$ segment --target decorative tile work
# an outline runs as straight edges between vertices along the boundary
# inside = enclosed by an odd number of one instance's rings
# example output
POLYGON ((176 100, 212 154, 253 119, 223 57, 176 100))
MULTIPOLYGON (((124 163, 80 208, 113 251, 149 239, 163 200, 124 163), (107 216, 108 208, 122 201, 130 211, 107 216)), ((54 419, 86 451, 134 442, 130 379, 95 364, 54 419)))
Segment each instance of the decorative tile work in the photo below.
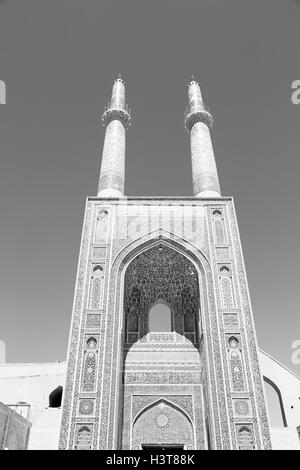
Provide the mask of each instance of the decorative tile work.
MULTIPOLYGON (((175 389, 177 393, 173 393, 173 386, 167 385, 161 385, 159 388, 159 395, 156 393, 159 387, 151 385, 146 388, 142 385, 137 386, 129 385, 124 392, 124 423, 122 444, 124 449, 129 449, 133 447, 130 443, 131 439, 132 427, 136 417, 141 414, 152 405, 159 405, 158 409, 168 411, 164 406, 174 405, 184 412, 189 418, 195 431, 196 441, 196 445, 190 448, 205 450, 205 443, 202 392, 201 386, 195 385, 176 385, 175 389)), ((175 436, 176 430, 173 426, 173 443, 176 441, 175 436)), ((144 432, 140 433, 141 438, 145 437, 144 432)), ((179 439, 178 443, 185 443, 179 439)), ((140 442, 146 442, 142 438, 140 442)))
POLYGON ((139 337, 138 333, 128 333, 128 341, 129 345, 131 343, 136 343, 134 342, 138 341, 139 337))
MULTIPOLYGON (((100 436, 99 447, 107 445, 108 444, 105 444, 103 439, 105 439, 103 430, 104 431, 106 430, 102 429, 103 436, 102 438, 100 433, 100 436)), ((216 396, 217 395, 213 394, 213 399, 215 402, 217 407, 220 400, 215 399, 216 396)), ((104 417, 104 413, 106 410, 107 409, 105 405, 102 410, 102 417, 104 417)), ((114 351, 118 347, 117 344, 109 351, 114 351)), ((110 399, 111 401, 111 393, 108 397, 107 395, 107 402, 108 404, 110 399)), ((218 433, 218 422, 216 422, 216 424, 215 428, 217 431, 218 433)), ((112 371, 115 378, 114 380, 117 379, 112 368, 112 371)), ((118 308, 117 308, 113 310, 116 312, 118 312, 118 308)), ((112 298, 113 300, 114 293, 112 290, 112 298)), ((112 276, 116 275, 113 272, 112 271, 112 276)), ((217 355, 215 353, 214 356, 212 354, 212 357, 214 357, 217 355)), ((106 358, 107 356, 107 349, 106 351, 106 358)), ((110 346, 109 346, 110 348, 112 347, 110 346)), ((132 249, 134 248, 133 246, 132 249)), ((214 310, 213 308, 212 311, 214 310)), ((221 367, 221 362, 220 365, 221 367)))
MULTIPOLYGON (((224 222, 226 222, 228 234, 232 235, 231 234, 231 230, 234 225, 235 227, 235 214, 232 218, 231 208, 232 209, 231 203, 228 203, 223 209, 224 218, 224 222)), ((236 448, 237 444, 236 445, 235 427, 234 429, 233 412, 232 407, 228 401, 228 414, 230 422, 231 441, 232 443, 230 448, 236 448)), ((219 263, 217 266, 217 260, 215 260, 214 268, 215 276, 218 283, 219 279, 219 271, 221 266, 219 263)), ((226 383, 226 394, 231 387, 231 380, 229 380, 229 375, 224 374, 224 379, 226 383)), ((234 277, 230 279, 233 280, 235 286, 236 292, 239 292, 239 289, 237 281, 237 275, 235 271, 233 273, 234 277)), ((228 353, 224 342, 222 345, 222 354, 225 362, 227 362, 226 357, 228 353)), ((217 296, 217 303, 219 307, 221 314, 221 307, 223 307, 217 296)), ((210 229, 210 233, 213 231, 212 222, 211 224, 210 219, 208 219, 210 229)), ((214 242, 214 238, 210 235, 210 240, 213 246, 214 242)), ((237 300, 237 304, 240 308, 240 299, 238 296, 237 300)), ((229 239, 229 243, 231 244, 233 240, 229 239)), ((234 251, 234 257, 236 256, 236 252, 234 251)), ((235 251, 235 245, 233 245, 234 249, 235 251)), ((239 276, 243 276, 240 273, 239 276)), ((249 374, 249 369, 247 369, 249 374)))
POLYGON ((239 328, 239 324, 238 315, 237 313, 223 313, 223 320, 224 328, 226 329, 230 329, 233 331, 239 328))
POLYGON ((98 215, 95 226, 95 234, 94 243, 96 244, 107 243, 108 239, 109 218, 108 211, 105 209, 101 208, 98 215))
MULTIPOLYGON (((237 448, 239 440, 244 436, 241 446, 245 445, 246 433, 240 435, 236 434, 233 413, 237 416, 230 394, 230 367, 223 369, 231 361, 226 341, 221 333, 221 328, 231 329, 233 337, 237 335, 240 325, 242 334, 239 338, 243 345, 242 351, 245 361, 245 382, 249 388, 251 405, 250 412, 254 414, 251 424, 256 448, 268 448, 270 442, 257 356, 257 349, 244 270, 236 227, 235 216, 230 202, 226 198, 215 201, 192 201, 199 206, 207 204, 210 212, 217 201, 221 210, 225 232, 227 223, 230 227, 228 231, 228 242, 232 249, 231 269, 232 289, 234 289, 241 323, 236 326, 231 304, 224 313, 224 305, 220 303, 218 262, 225 262, 224 258, 216 258, 214 229, 209 218, 207 225, 207 230, 199 242, 193 240, 194 245, 188 244, 189 234, 185 235, 185 241, 177 236, 145 234, 145 227, 141 225, 139 233, 143 234, 140 239, 133 240, 130 245, 125 241, 115 241, 112 249, 113 263, 107 259, 109 276, 105 293, 108 296, 102 323, 98 328, 100 349, 95 348, 100 360, 96 368, 99 374, 95 391, 95 420, 92 433, 93 448, 113 449, 118 447, 118 416, 114 413, 122 408, 122 403, 118 402, 121 384, 120 379, 122 370, 118 367, 118 353, 122 347, 120 331, 122 314, 122 277, 130 259, 145 249, 147 243, 150 248, 161 236, 162 243, 192 259, 202 275, 199 279, 202 322, 205 344, 203 355, 206 373, 198 371, 197 383, 206 383, 206 415, 209 420, 212 447, 220 449, 237 448), (260 441, 260 431, 262 431, 264 443, 260 441), (256 403, 259 415, 256 415, 256 403), (211 248, 207 246, 208 240, 211 248), (208 259, 202 253, 205 252, 208 259)), ((74 415, 74 403, 69 400, 73 393, 76 402, 79 390, 78 380, 85 367, 84 337, 86 324, 81 321, 83 314, 82 306, 83 294, 88 298, 87 282, 89 270, 86 257, 86 249, 89 245, 90 235, 90 216, 87 210, 78 277, 72 326, 72 335, 69 356, 67 382, 65 397, 61 438, 61 448, 69 448, 77 442, 77 424, 74 415)), ((178 372, 169 370, 168 377, 162 376, 179 388, 178 372)), ((175 215, 173 220, 178 222, 176 202, 172 201, 172 211, 175 215)), ((150 382, 147 374, 143 387, 150 382)), ((186 379, 181 375, 180 381, 184 384, 186 379)), ((187 368, 185 375, 192 377, 187 368)), ((159 377, 166 372, 158 372, 159 377)), ((159 382, 159 386, 164 386, 163 382, 159 382)), ((139 207, 144 203, 139 200, 139 207)), ((136 336, 130 340, 136 341, 136 336)), ((136 335, 136 331, 129 334, 136 335)), ((151 374, 150 370, 144 373, 151 374)))
POLYGON ((195 384, 200 383, 200 373, 192 372, 188 373, 172 372, 163 372, 159 373, 155 372, 127 372, 123 381, 127 384, 153 384, 155 383, 160 384, 164 383, 179 384, 195 384))
POLYGON ((214 235, 215 243, 218 244, 225 244, 226 242, 226 234, 222 212, 222 209, 217 208, 219 209, 214 209, 212 212, 212 216, 214 231, 214 235))
POLYGON ((193 397, 190 395, 169 395, 167 399, 185 411, 192 421, 193 421, 193 397))
POLYGON ((250 401, 246 398, 247 399, 237 398, 233 398, 233 409, 234 415, 236 415, 237 417, 244 416, 242 417, 247 417, 251 415, 250 401))
POLYGON ((97 354, 93 352, 88 352, 85 359, 84 364, 83 377, 82 390, 85 391, 93 391, 95 387, 96 370, 97 358, 97 354))
MULTIPOLYGON (((197 271, 191 262, 186 258, 177 252, 163 244, 159 244, 137 256, 127 269, 125 281, 125 317, 127 321, 127 328, 129 335, 133 330, 128 331, 128 326, 132 324, 134 316, 136 326, 139 327, 139 334, 143 341, 146 340, 145 336, 148 332, 148 313, 151 307, 157 300, 162 299, 169 305, 173 313, 174 330, 178 333, 184 335, 184 319, 186 315, 191 315, 194 323, 192 330, 195 330, 195 323, 196 313, 199 307, 199 292, 197 271)), ((152 333, 147 339, 148 342, 174 342, 174 336, 172 333, 163 335, 152 333)))
POLYGON ((269 425, 267 416, 263 390, 262 377, 259 369, 258 350, 254 325, 251 308, 244 264, 237 224, 236 217, 233 204, 229 204, 228 209, 231 221, 231 228, 233 240, 233 245, 235 253, 237 276, 241 291, 241 301, 243 308, 243 324, 245 328, 245 335, 247 339, 248 350, 245 355, 245 360, 248 362, 246 370, 249 383, 254 382, 252 400, 251 404, 253 410, 256 405, 258 409, 257 423, 253 425, 258 449, 271 449, 271 443, 269 425), (261 444, 260 431, 262 433, 263 441, 261 444))
POLYGON ((96 329, 100 327, 101 317, 101 315, 97 314, 87 314, 86 317, 86 328, 91 329, 96 329))
POLYGON ((242 350, 240 340, 240 335, 226 335, 228 358, 229 365, 231 378, 232 388, 233 391, 245 391, 245 384, 243 363, 242 356, 242 350))
POLYGON ((237 424, 236 427, 237 438, 238 448, 240 450, 251 450, 255 449, 255 445, 253 429, 253 424, 246 423, 244 424, 237 424))
POLYGON ((225 308, 230 308, 234 306, 233 304, 232 285, 231 279, 228 277, 222 277, 221 284, 222 288, 223 300, 223 304, 225 308))
POLYGON ((80 327, 84 301, 84 292, 87 269, 87 262, 90 236, 91 218, 91 210, 92 206, 89 202, 86 206, 85 218, 84 222, 82 244, 79 257, 79 266, 77 276, 77 280, 75 292, 75 299, 72 319, 71 330, 72 334, 71 343, 69 349, 69 355, 65 388, 60 438, 59 447, 61 449, 70 448, 71 443, 66 439, 70 430, 73 436, 75 429, 75 424, 71 421, 72 413, 72 409, 74 405, 72 398, 75 386, 75 398, 79 380, 78 376, 78 372, 76 376, 76 368, 77 360, 80 360, 82 352, 77 350, 79 342, 80 327))
POLYGON ((92 415, 94 411, 94 400, 85 398, 86 399, 80 399, 79 402, 79 406, 78 411, 79 415, 92 415))
POLYGON ((89 308, 92 310, 98 310, 103 308, 103 293, 105 278, 104 280, 104 276, 103 265, 98 264, 93 266, 90 284, 90 291, 89 308))
POLYGON ((217 261, 219 262, 226 263, 230 262, 230 253, 229 248, 223 248, 225 247, 219 248, 221 247, 216 247, 216 251, 217 261))
POLYGON ((164 343, 162 344, 169 343, 173 343, 176 341, 176 337, 171 333, 149 333, 147 336, 147 342, 150 343, 164 343))
POLYGON ((132 437, 132 449, 139 449, 142 444, 150 444, 165 443, 165 444, 177 442, 186 444, 188 448, 194 448, 195 446, 193 428, 191 422, 187 417, 180 409, 176 408, 169 402, 163 400, 145 409, 137 418, 133 424, 132 437))
POLYGON ((77 424, 76 429, 76 439, 75 450, 90 450, 91 448, 92 436, 92 429, 93 429, 91 425, 81 424, 77 424))
POLYGON ((222 265, 219 265, 219 272, 220 284, 222 296, 222 304, 223 308, 227 308, 229 309, 235 306, 234 303, 234 297, 232 279, 232 275, 231 268, 229 264, 225 265, 226 264, 222 265))
POLYGON ((178 406, 182 409, 187 413, 191 420, 193 420, 193 406, 192 395, 162 395, 133 395, 132 400, 132 422, 136 417, 141 411, 141 410, 145 408, 152 403, 158 402, 159 400, 163 400, 174 404, 178 406))
POLYGON ((106 258, 106 251, 107 251, 106 247, 93 247, 92 254, 92 258, 97 259, 102 259, 106 258))
POLYGON ((96 368, 97 366, 98 350, 97 339, 93 336, 87 338, 86 345, 86 349, 85 354, 83 371, 82 378, 82 385, 81 390, 85 392, 89 392, 94 391, 97 372, 96 368))

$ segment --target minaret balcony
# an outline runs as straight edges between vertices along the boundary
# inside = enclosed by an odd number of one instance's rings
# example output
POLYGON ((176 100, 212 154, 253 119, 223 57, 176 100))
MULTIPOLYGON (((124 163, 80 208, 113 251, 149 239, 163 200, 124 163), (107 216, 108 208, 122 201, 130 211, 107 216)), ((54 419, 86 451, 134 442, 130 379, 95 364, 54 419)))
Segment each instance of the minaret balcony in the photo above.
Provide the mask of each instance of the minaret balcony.
POLYGON ((213 118, 209 111, 205 109, 201 110, 188 113, 185 114, 185 128, 186 128, 189 133, 196 122, 202 122, 207 125, 207 127, 211 128, 213 124, 213 118))
POLYGON ((118 120, 122 123, 126 130, 127 129, 128 129, 131 124, 131 119, 130 112, 128 109, 114 108, 106 108, 102 117, 102 125, 106 127, 110 122, 114 120, 118 120))

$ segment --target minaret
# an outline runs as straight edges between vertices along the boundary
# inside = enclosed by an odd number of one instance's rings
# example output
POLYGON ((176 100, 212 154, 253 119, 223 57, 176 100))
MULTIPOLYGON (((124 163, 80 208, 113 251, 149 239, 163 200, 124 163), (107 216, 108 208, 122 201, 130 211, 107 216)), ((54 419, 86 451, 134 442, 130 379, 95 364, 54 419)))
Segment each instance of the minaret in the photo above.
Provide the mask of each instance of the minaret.
POLYGON ((99 184, 97 197, 120 197, 124 196, 125 169, 125 134, 130 124, 130 111, 125 103, 125 84, 120 75, 114 82, 112 92, 111 101, 105 109, 102 119, 103 126, 106 127, 101 166, 99 184))
POLYGON ((193 191, 194 197, 220 197, 220 187, 209 128, 212 127, 213 119, 209 111, 204 105, 200 88, 199 83, 192 79, 188 86, 188 90, 189 106, 186 112, 185 119, 185 126, 190 135, 193 184, 193 191))

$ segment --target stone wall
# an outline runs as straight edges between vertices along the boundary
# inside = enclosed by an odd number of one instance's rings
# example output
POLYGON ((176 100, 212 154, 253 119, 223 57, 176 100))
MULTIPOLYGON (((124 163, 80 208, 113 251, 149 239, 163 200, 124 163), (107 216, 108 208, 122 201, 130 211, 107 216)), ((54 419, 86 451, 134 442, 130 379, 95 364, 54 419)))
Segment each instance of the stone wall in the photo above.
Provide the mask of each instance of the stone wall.
POLYGON ((59 432, 61 421, 61 408, 49 408, 49 394, 59 386, 64 386, 66 365, 63 361, 62 363, 45 363, 23 364, 0 364, 0 401, 18 413, 22 413, 25 418, 31 423, 31 427, 28 445, 28 449, 58 449, 58 444, 59 432))
POLYGON ((5 450, 25 450, 28 445, 30 429, 31 425, 30 422, 11 409, 0 402, 0 449, 5 450))

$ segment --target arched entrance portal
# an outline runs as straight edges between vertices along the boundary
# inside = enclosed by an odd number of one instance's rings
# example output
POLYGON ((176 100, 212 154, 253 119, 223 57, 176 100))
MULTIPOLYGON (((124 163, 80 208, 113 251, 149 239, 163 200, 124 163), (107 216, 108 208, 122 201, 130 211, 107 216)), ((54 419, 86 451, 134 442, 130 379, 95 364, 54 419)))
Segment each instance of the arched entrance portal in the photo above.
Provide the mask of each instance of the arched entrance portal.
POLYGON ((204 433, 202 379, 204 373, 202 353, 202 336, 200 310, 199 281, 197 269, 188 258, 167 244, 160 242, 141 253, 133 259, 126 270, 124 286, 124 315, 125 315, 123 380, 124 384, 124 407, 122 445, 122 449, 137 448, 174 446, 180 448, 206 448, 204 433), (140 414, 146 406, 147 410, 140 414))
POLYGON ((194 449, 194 435, 192 423, 186 414, 181 410, 169 402, 162 400, 151 405, 141 412, 135 420, 133 424, 132 437, 132 449, 137 450, 151 448, 161 448, 194 449))

